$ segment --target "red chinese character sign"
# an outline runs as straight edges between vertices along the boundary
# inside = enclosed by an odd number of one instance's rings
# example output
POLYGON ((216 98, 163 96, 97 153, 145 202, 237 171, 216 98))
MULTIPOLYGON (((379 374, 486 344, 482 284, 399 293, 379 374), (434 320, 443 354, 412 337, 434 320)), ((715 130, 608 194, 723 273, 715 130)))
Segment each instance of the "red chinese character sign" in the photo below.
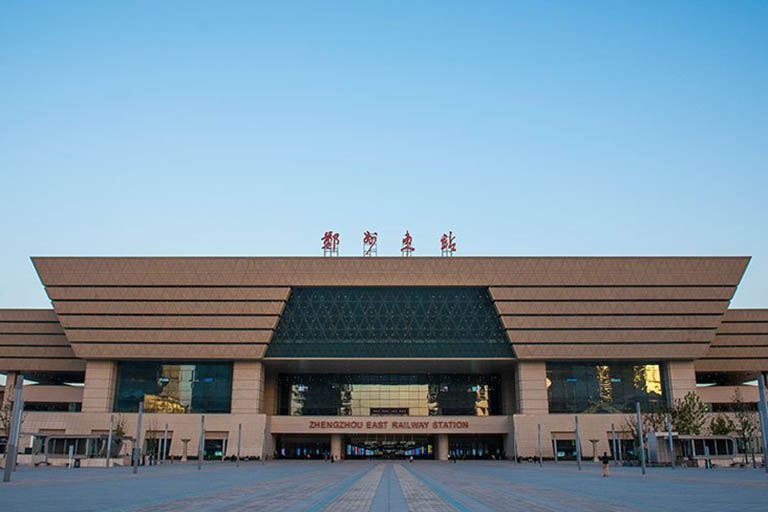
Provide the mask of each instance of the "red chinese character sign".
POLYGON ((322 247, 324 256, 338 256, 340 252, 338 252, 340 244, 339 233, 335 233, 332 231, 327 231, 321 239, 323 243, 322 247))
POLYGON ((378 233, 376 232, 365 231, 363 238, 363 256, 377 256, 377 243, 378 233))
POLYGON ((440 240, 441 244, 441 252, 442 256, 452 256, 456 249, 455 237, 453 235, 451 230, 448 234, 443 234, 440 240))
POLYGON ((415 249, 412 244, 413 243, 413 239, 409 232, 410 231, 406 231, 405 235, 402 241, 401 255, 407 257, 411 256, 415 249))

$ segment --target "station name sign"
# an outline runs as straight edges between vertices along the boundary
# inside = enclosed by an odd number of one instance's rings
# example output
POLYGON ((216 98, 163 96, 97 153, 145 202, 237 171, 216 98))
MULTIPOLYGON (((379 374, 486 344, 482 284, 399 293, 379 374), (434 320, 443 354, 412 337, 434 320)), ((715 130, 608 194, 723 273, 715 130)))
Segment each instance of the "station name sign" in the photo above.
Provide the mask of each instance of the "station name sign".
POLYGON ((469 421, 408 421, 388 420, 384 421, 370 420, 366 421, 358 420, 311 420, 309 423, 309 430, 338 429, 364 429, 378 430, 395 429, 416 430, 439 429, 453 429, 457 430, 468 429, 470 425, 469 421))

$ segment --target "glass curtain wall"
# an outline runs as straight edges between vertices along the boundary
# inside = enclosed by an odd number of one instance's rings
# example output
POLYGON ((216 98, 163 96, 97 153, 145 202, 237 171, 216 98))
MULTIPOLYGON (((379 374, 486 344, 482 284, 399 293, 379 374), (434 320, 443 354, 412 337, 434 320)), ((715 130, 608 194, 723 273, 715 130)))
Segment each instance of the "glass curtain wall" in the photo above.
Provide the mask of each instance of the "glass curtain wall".
POLYGON ((115 407, 116 412, 138 412, 139 403, 143 401, 145 412, 166 413, 229 413, 231 406, 232 376, 232 363, 182 363, 146 362, 119 362, 115 407))
POLYGON ((655 410, 665 406, 665 384, 662 377, 662 369, 660 364, 638 362, 600 363, 547 363, 547 384, 550 413, 630 413, 635 411, 635 402, 639 402, 644 410, 655 410))
POLYGON ((496 375, 400 375, 309 374, 305 375, 279 375, 279 414, 284 415, 372 416, 381 415, 426 416, 452 415, 467 416, 484 416, 500 414, 500 378, 496 375))

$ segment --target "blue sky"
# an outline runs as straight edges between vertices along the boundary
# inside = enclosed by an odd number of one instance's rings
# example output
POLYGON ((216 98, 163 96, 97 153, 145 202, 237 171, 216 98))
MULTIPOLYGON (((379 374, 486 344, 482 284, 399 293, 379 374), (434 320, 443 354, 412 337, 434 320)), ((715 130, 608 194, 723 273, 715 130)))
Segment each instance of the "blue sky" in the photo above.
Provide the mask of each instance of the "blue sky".
POLYGON ((439 234, 450 229, 457 234, 460 255, 747 255, 754 256, 733 305, 740 307, 768 307, 768 200, 768 43, 766 2, 274 2, 35 2, 5 0, 0 8, 0 307, 45 307, 49 305, 28 257, 35 255, 320 255, 320 235, 329 228, 342 234, 342 255, 359 255, 363 230, 380 232, 380 255, 397 255, 403 231, 410 229, 418 255, 437 255, 439 234))

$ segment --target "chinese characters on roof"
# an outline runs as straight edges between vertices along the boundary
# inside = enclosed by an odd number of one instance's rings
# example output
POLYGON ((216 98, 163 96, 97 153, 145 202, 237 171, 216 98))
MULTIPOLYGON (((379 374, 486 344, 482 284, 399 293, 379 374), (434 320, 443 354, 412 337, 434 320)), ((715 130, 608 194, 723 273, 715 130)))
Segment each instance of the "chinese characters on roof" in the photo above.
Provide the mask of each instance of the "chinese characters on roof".
POLYGON ((339 254, 340 238, 339 233, 335 233, 332 231, 326 231, 321 240, 323 243, 322 247, 324 256, 338 256, 339 254))
MULTIPOLYGON (((323 255, 328 257, 339 256, 340 238, 340 234, 331 230, 327 230, 321 238, 322 244, 323 255)), ((362 255, 366 257, 378 256, 378 232, 367 230, 363 234, 363 250, 362 255)), ((451 256, 457 251, 456 238, 452 231, 448 231, 448 233, 443 233, 440 239, 440 248, 442 256, 451 256)), ((403 238, 402 237, 400 252, 401 256, 406 257, 412 256, 416 249, 414 245, 414 238, 407 229, 403 238)))
POLYGON ((402 243, 401 254, 407 257, 411 256, 415 249, 412 244, 413 244, 413 239, 408 230, 407 230, 403 239, 402 238, 402 243))
POLYGON ((365 231, 363 241, 364 248, 363 249, 363 256, 376 256, 378 247, 377 246, 378 232, 365 231))

